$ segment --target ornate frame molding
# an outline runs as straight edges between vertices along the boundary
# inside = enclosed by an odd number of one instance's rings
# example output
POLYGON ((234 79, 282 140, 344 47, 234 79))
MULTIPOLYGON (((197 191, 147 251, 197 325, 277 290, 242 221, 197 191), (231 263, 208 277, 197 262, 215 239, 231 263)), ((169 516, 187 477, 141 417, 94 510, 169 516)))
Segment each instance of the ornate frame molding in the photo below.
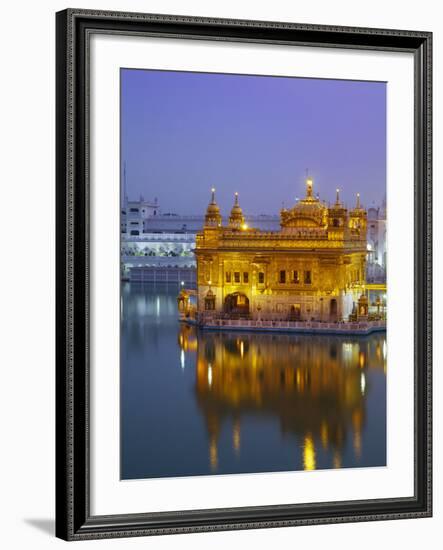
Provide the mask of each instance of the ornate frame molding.
POLYGON ((221 19, 167 15, 69 9, 56 14, 57 83, 56 212, 56 327, 56 533, 58 537, 69 540, 304 525, 428 517, 432 514, 432 227, 432 33, 411 31, 314 25, 278 22, 221 19), (89 184, 89 39, 93 33, 98 33, 299 45, 333 48, 347 48, 413 52, 415 68, 415 431, 415 497, 359 501, 156 513, 91 516, 89 504, 89 184))

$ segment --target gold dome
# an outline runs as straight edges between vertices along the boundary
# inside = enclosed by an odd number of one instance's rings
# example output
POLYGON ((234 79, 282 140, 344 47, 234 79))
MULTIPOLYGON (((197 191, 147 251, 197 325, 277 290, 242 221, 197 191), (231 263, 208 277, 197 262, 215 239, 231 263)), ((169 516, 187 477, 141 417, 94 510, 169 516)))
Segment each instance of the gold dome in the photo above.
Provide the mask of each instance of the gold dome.
POLYGON ((244 223, 244 218, 242 210, 238 202, 238 194, 236 191, 235 196, 235 201, 233 207, 232 207, 229 219, 229 225, 232 227, 240 228, 244 223))
POLYGON ((352 211, 351 210, 351 215, 354 217, 363 217, 367 214, 365 210, 362 206, 360 200, 360 193, 357 193, 356 198, 356 205, 352 211))
POLYGON ((205 225, 215 226, 219 227, 221 224, 222 218, 220 213, 220 209, 218 205, 215 200, 215 188, 212 188, 211 193, 212 191, 211 201, 208 206, 206 211, 205 220, 205 225))
POLYGON ((339 195, 340 191, 337 187, 336 192, 336 200, 334 204, 328 208, 328 212, 329 218, 329 223, 335 226, 343 226, 343 220, 347 215, 347 210, 345 206, 341 203, 339 195))
POLYGON ((311 227, 320 226, 324 223, 326 208, 325 204, 320 201, 318 197, 313 196, 313 181, 311 178, 307 178, 306 183, 306 195, 304 199, 299 200, 293 208, 288 210, 285 209, 281 211, 281 227, 311 227))

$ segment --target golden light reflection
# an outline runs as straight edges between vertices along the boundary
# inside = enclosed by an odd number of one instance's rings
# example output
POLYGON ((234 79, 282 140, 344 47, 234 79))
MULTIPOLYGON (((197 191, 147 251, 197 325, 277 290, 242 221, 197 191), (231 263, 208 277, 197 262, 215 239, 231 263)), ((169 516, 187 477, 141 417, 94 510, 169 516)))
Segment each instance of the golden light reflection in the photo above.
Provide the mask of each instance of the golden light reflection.
POLYGON ((381 358, 381 347, 382 346, 378 345, 376 347, 376 354, 378 359, 380 360, 381 358))
POLYGON ((320 430, 320 434, 322 445, 324 449, 327 449, 328 445, 328 426, 326 422, 327 421, 322 421, 320 430))
POLYGON ((195 398, 208 430, 211 464, 218 464, 217 443, 223 422, 232 426, 232 447, 236 454, 240 449, 240 425, 244 417, 255 415, 277 420, 283 434, 301 438, 299 461, 307 469, 317 468, 318 455, 314 442, 322 448, 336 468, 341 467, 343 452, 350 442, 355 456, 360 458, 364 452, 364 436, 366 424, 366 398, 371 390, 370 373, 374 368, 382 374, 385 367, 383 356, 384 334, 372 335, 369 339, 347 338, 344 342, 336 337, 306 337, 295 335, 242 334, 203 332, 193 328, 179 335, 178 342, 183 349, 189 349, 191 341, 197 343, 196 361, 186 353, 186 365, 196 364, 195 398), (361 357, 364 357, 365 369, 361 369, 361 357))
POLYGON ((361 459, 362 451, 362 431, 361 433, 363 421, 361 411, 355 410, 352 416, 352 423, 354 431, 353 439, 353 443, 354 453, 357 460, 361 459))
POLYGON ((353 446, 355 455, 357 459, 360 459, 362 450, 362 445, 361 432, 359 431, 355 431, 354 433, 353 442, 353 446))
POLYGON ((218 448, 217 441, 215 438, 211 438, 209 446, 209 459, 211 471, 216 471, 218 467, 218 448))
POLYGON ((361 373, 360 386, 362 395, 364 395, 366 387, 366 378, 364 373, 361 373))
POLYGON ((300 370, 298 368, 296 371, 296 382, 297 388, 301 388, 302 383, 301 374, 300 370))
POLYGON ((182 323, 178 337, 178 341, 180 349, 185 352, 197 352, 198 343, 196 334, 194 328, 187 325, 183 324, 182 323))
POLYGON ((233 424, 233 432, 232 436, 233 448, 237 456, 240 452, 241 433, 240 428, 240 423, 239 419, 236 419, 233 424))
POLYGON ((342 464, 342 459, 340 453, 337 451, 335 451, 333 455, 333 468, 337 469, 341 468, 342 464))
POLYGON ((303 465, 305 470, 316 470, 316 456, 314 442, 311 434, 307 434, 304 439, 303 454, 303 465))

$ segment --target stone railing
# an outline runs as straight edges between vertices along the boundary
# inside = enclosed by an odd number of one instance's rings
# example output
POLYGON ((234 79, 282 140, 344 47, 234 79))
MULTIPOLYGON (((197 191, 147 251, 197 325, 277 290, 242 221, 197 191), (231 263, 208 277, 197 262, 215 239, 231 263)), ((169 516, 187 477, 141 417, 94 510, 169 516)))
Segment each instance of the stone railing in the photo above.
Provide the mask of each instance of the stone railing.
POLYGON ((199 323, 202 327, 210 329, 231 330, 259 330, 289 332, 317 332, 341 334, 354 333, 366 334, 374 331, 386 329, 386 322, 381 320, 377 321, 341 322, 297 321, 237 319, 223 319, 207 316, 199 318, 199 323))

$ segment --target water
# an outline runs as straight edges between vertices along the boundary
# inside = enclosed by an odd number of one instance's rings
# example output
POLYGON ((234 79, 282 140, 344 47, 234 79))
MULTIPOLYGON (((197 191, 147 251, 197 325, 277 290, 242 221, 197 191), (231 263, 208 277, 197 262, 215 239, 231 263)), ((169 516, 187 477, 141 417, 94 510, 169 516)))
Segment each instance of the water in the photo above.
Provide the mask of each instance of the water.
POLYGON ((204 332, 177 322, 177 288, 163 288, 126 283, 123 287, 121 350, 121 478, 128 479, 180 476, 379 466, 386 465, 386 337, 383 332, 364 337, 225 332, 204 332))

